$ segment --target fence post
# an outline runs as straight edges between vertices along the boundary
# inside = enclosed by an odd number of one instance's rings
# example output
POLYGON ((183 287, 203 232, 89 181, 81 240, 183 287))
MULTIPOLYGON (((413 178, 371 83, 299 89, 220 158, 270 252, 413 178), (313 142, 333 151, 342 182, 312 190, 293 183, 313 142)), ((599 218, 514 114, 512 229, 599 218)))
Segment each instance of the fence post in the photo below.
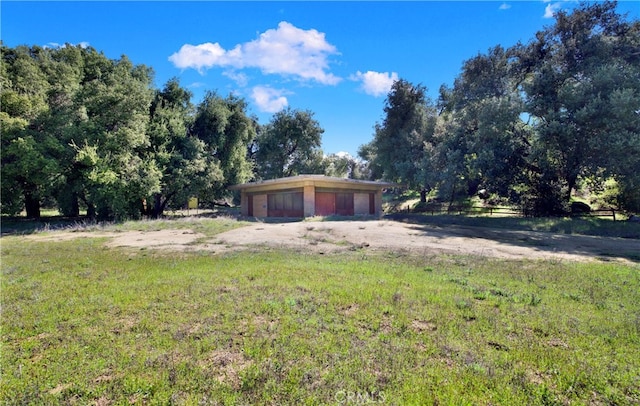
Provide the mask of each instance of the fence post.
POLYGON ((614 222, 616 221, 615 210, 615 209, 610 210, 612 211, 613 220, 614 222))

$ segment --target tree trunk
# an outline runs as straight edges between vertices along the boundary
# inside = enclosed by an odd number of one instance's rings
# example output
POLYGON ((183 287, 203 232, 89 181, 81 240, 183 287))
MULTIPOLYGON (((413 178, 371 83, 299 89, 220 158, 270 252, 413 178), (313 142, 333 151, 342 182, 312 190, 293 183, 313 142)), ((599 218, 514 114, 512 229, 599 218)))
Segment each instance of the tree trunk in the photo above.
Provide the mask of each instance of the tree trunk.
POLYGON ((85 195, 82 191, 79 195, 78 193, 78 197, 87 207, 87 217, 91 219, 95 219, 96 217, 96 210, 95 205, 94 205, 87 200, 85 195))
POLYGON ((94 205, 90 203, 87 203, 87 217, 91 219, 95 219, 96 217, 96 209, 94 205))
POLYGON ((159 192, 154 195, 154 204, 153 208, 151 212, 151 216, 154 220, 155 219, 159 218, 162 214, 163 210, 162 200, 162 196, 159 192))
POLYGON ((39 219, 41 216, 39 199, 35 198, 30 192, 25 192, 24 195, 25 203, 26 217, 33 219, 39 219))
POLYGON ((453 206, 454 200, 455 199, 456 183, 454 182, 452 186, 451 195, 449 203, 448 212, 450 212, 453 206))
POLYGON ((426 199, 427 191, 426 189, 422 189, 420 192, 420 202, 422 203, 426 203, 426 199))
POLYGON ((163 200, 162 197, 162 193, 156 193, 154 196, 153 210, 152 208, 150 214, 151 218, 156 219, 162 216, 168 202, 176 193, 172 193, 163 200))
POLYGON ((568 187, 565 203, 566 203, 570 202, 571 198, 572 192, 576 186, 577 182, 577 176, 572 176, 567 179, 567 189, 568 187))
POLYGON ((77 193, 73 193, 71 199, 70 207, 70 211, 69 215, 72 217, 79 217, 80 213, 79 203, 77 193))

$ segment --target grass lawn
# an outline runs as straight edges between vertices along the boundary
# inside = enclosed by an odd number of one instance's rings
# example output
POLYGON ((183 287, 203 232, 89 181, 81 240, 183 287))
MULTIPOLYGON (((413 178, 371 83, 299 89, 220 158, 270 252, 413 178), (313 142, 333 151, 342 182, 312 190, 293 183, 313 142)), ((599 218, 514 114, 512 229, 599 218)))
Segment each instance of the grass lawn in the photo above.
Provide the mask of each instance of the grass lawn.
POLYGON ((0 404, 248 404, 505 404, 640 404, 640 266, 611 263, 579 263, 552 261, 512 261, 445 255, 426 257, 358 252, 336 255, 306 255, 300 252, 266 250, 215 256, 205 253, 185 253, 106 248, 98 237, 60 242, 36 242, 16 236, 2 238, 2 331, 0 404))

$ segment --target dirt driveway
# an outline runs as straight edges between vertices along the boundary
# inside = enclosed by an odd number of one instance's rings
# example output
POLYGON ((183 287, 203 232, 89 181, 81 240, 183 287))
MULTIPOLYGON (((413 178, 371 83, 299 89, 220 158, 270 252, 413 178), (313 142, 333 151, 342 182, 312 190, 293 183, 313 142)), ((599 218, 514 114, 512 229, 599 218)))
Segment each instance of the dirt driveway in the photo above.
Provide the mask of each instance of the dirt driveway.
POLYGON ((208 238, 189 230, 134 231, 111 233, 89 232, 63 232, 29 237, 52 240, 86 237, 109 237, 108 246, 148 249, 207 251, 215 254, 245 249, 287 248, 306 253, 332 253, 344 251, 391 251, 427 255, 444 253, 516 259, 524 258, 586 261, 599 260, 637 263, 640 255, 640 241, 636 239, 566 235, 543 232, 503 230, 480 227, 454 226, 439 226, 424 224, 412 224, 389 220, 373 220, 369 221, 314 221, 279 223, 255 223, 208 238))
POLYGON ((264 246, 293 248, 309 252, 329 253, 343 250, 402 251, 423 255, 446 253, 505 258, 520 258, 587 260, 614 260, 628 261, 640 252, 640 241, 618 238, 567 235, 528 231, 498 230, 476 227, 451 226, 441 227, 426 225, 409 224, 393 221, 369 221, 307 222, 275 224, 257 224, 223 233, 207 245, 211 248, 223 250, 246 246, 264 246))

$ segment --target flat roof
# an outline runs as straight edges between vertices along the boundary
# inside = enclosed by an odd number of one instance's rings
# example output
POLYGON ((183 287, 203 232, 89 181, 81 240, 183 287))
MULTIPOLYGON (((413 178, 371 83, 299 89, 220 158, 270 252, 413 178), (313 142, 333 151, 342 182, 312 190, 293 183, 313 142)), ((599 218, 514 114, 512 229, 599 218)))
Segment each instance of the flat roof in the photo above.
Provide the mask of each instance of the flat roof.
POLYGON ((298 187, 306 185, 325 186, 336 186, 338 185, 352 187, 361 187, 368 190, 381 189, 387 187, 394 187, 399 186, 393 183, 352 179, 345 178, 331 177, 323 175, 311 175, 306 174, 289 177, 280 178, 234 185, 229 187, 230 190, 237 190, 261 188, 266 188, 270 189, 274 187, 298 187))

